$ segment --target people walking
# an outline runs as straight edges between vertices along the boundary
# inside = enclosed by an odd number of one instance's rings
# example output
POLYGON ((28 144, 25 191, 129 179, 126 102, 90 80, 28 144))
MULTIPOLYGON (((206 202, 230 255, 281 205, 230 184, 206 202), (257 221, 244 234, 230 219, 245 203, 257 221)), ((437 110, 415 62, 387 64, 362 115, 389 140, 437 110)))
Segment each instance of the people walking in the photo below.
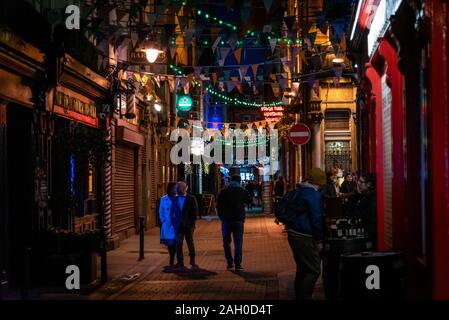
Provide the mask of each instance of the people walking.
POLYGON ((177 195, 175 201, 175 208, 176 216, 179 217, 179 223, 176 240, 177 262, 177 267, 184 267, 183 244, 185 239, 188 247, 190 263, 193 267, 197 267, 195 259, 195 250, 193 236, 195 226, 196 218, 198 214, 198 205, 195 197, 187 193, 187 186, 185 182, 179 181, 176 185, 177 195))
POLYGON ((253 181, 251 179, 247 184, 245 188, 248 192, 250 197, 250 202, 248 204, 248 210, 251 210, 253 207, 253 202, 255 190, 255 186, 253 181))
POLYGON ((228 270, 234 267, 236 271, 243 270, 242 265, 242 256, 243 240, 245 216, 245 204, 251 202, 249 192, 240 186, 240 175, 233 175, 229 186, 221 191, 217 199, 217 205, 218 215, 221 220, 222 228, 223 246, 228 270), (231 235, 234 242, 234 257, 232 256, 230 244, 231 242, 231 235))
POLYGON ((176 198, 176 182, 169 182, 167 188, 167 194, 160 198, 159 209, 159 217, 161 222, 160 237, 160 243, 166 245, 168 249, 169 253, 169 265, 172 266, 174 265, 174 260, 176 252, 176 243, 177 223, 175 213, 173 209, 173 204, 176 198))
POLYGON ((322 215, 322 196, 319 190, 322 185, 326 184, 326 175, 320 168, 314 168, 309 171, 307 179, 303 182, 299 184, 297 196, 295 199, 296 209, 295 221, 287 224, 288 241, 292 251, 297 266, 295 282, 295 291, 297 299, 311 299, 316 282, 320 274, 320 253, 322 250, 323 228, 322 215))

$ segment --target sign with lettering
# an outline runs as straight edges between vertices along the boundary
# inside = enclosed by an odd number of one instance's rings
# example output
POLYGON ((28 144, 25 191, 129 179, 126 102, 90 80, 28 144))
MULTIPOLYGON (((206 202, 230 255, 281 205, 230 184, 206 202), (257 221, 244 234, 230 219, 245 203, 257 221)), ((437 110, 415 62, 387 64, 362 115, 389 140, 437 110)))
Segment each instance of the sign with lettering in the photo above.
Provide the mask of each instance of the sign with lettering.
POLYGON ((96 106, 92 103, 87 103, 75 98, 57 90, 55 100, 55 104, 69 111, 73 111, 80 114, 96 119, 97 115, 96 106))
MULTIPOLYGON (((130 51, 129 52, 129 60, 134 63, 145 64, 149 64, 149 62, 146 57, 146 53, 144 51, 138 50, 132 50, 130 51)), ((166 52, 160 52, 155 62, 154 60, 154 63, 158 64, 162 64, 167 62, 166 56, 166 52)))
POLYGON ((283 117, 284 113, 284 107, 282 106, 265 106, 260 108, 266 121, 270 121, 268 122, 274 121, 274 122, 278 121, 283 117))
POLYGON ((191 110, 193 103, 192 98, 188 95, 181 95, 180 97, 179 95, 177 102, 177 106, 178 110, 183 111, 187 111, 191 110))

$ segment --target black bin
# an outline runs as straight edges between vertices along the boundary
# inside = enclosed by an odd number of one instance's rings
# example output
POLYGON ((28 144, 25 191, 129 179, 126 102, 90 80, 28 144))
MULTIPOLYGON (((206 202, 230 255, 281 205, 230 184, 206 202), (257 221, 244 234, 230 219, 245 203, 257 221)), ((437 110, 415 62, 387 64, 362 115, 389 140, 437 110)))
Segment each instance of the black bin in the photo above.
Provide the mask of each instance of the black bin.
POLYGON ((400 252, 365 252, 341 256, 340 271, 340 281, 341 296, 343 300, 395 300, 404 298, 404 290, 403 281, 405 272, 402 258, 400 252))
POLYGON ((367 238, 359 238, 344 239, 338 238, 329 238, 324 241, 323 268, 323 284, 325 291, 326 300, 337 300, 338 298, 339 275, 340 257, 343 254, 350 254, 362 252, 370 249, 371 244, 367 238))

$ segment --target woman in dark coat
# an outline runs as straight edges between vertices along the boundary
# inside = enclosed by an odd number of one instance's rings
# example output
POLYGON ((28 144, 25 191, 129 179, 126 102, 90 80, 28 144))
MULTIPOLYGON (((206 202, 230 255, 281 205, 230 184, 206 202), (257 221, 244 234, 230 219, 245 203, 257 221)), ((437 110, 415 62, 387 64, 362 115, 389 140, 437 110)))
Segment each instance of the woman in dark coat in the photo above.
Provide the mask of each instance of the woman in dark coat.
POLYGON ((359 177, 357 185, 357 194, 355 202, 354 213, 354 218, 358 218, 361 219, 364 226, 367 237, 371 240, 373 246, 372 250, 377 251, 377 215, 376 192, 376 179, 375 174, 371 174, 363 174, 359 177))
POLYGON ((343 199, 343 203, 344 209, 346 215, 351 215, 354 206, 354 202, 353 202, 356 189, 357 186, 355 180, 354 182, 353 176, 351 173, 347 173, 344 178, 344 182, 342 184, 340 188, 340 194, 343 199))

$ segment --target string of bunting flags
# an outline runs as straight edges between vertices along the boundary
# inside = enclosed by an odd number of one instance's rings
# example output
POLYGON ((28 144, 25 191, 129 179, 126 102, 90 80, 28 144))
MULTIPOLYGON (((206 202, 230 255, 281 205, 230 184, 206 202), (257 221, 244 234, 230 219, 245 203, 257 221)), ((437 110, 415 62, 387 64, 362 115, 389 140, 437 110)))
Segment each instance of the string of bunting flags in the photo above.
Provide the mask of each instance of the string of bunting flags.
MULTIPOLYGON (((240 129, 247 132, 247 137, 243 139, 240 139, 236 137, 233 140, 237 148, 238 147, 244 147, 261 145, 264 142, 260 141, 259 142, 260 134, 264 128, 266 131, 266 136, 272 135, 277 121, 271 121, 263 120, 251 122, 235 123, 228 123, 204 121, 192 120, 188 120, 189 126, 187 129, 191 134, 194 126, 192 122, 201 122, 201 125, 205 128, 219 130, 224 137, 229 130, 240 129), (248 139, 249 136, 252 139, 248 139), (257 133, 254 131, 256 129, 257 133)), ((224 144, 230 142, 225 138, 218 141, 224 144)))
MULTIPOLYGON (((205 90, 209 93, 225 101, 233 104, 251 107, 275 106, 277 106, 284 105, 284 101, 271 102, 269 103, 265 102, 261 103, 251 102, 244 101, 234 97, 235 98, 228 97, 228 96, 217 91, 209 87, 205 87, 205 90)), ((173 65, 169 65, 172 70, 179 75, 184 76, 182 77, 187 77, 180 69, 173 65)), ((203 87, 201 83, 197 80, 196 79, 192 79, 196 86, 203 87)))

